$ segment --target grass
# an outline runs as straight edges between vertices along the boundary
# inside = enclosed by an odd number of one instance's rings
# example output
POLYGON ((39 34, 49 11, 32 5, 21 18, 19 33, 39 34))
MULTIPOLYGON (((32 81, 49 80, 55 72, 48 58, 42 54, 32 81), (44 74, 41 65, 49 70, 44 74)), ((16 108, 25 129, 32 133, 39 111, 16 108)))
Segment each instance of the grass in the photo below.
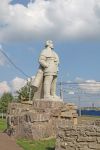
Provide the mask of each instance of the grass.
POLYGON ((6 119, 0 119, 0 132, 3 132, 7 127, 6 123, 6 119))
POLYGON ((82 117, 78 117, 78 123, 85 122, 83 121, 87 122, 92 121, 100 120, 100 116, 80 116, 82 117))
POLYGON ((24 150, 54 150, 55 144, 55 139, 43 140, 37 141, 33 141, 29 140, 19 139, 18 141, 17 139, 17 144, 21 146, 24 150))
POLYGON ((90 116, 86 115, 88 116, 81 115, 83 116, 77 118, 82 119, 83 119, 91 121, 92 120, 99 120, 100 118, 100 116, 91 116, 93 115, 90 116))

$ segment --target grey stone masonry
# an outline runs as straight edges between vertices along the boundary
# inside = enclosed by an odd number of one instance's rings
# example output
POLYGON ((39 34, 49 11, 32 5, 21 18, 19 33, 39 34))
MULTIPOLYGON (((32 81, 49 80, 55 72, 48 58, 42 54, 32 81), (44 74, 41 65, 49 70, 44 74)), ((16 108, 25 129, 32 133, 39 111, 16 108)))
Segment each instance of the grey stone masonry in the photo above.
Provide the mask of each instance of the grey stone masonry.
POLYGON ((56 144, 56 146, 55 150, 100 150, 100 126, 90 125, 80 125, 72 126, 74 125, 68 126, 62 126, 60 125, 58 129, 56 144))
POLYGON ((50 101, 44 100, 46 101, 39 100, 35 100, 37 101, 33 101, 33 103, 13 103, 9 104, 8 111, 8 128, 11 126, 13 126, 15 130, 15 135, 13 135, 17 138, 22 138, 33 139, 35 140, 48 138, 57 136, 56 135, 56 133, 58 126, 58 124, 62 125, 73 124, 77 124, 77 110, 76 112, 77 107, 74 104, 70 103, 66 103, 58 101, 50 101))

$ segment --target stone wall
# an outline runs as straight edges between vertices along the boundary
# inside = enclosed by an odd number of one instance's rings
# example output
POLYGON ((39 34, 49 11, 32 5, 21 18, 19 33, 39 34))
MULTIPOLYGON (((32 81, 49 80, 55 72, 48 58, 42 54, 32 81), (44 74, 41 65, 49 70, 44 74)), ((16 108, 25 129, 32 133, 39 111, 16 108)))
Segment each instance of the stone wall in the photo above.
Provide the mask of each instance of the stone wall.
POLYGON ((56 148, 55 150, 100 150, 100 126, 91 125, 87 125, 83 124, 85 125, 69 126, 59 126, 57 135, 56 148))
POLYGON ((77 118, 76 107, 74 104, 65 104, 64 102, 56 101, 42 101, 36 100, 38 101, 34 101, 33 104, 27 103, 22 103, 24 104, 18 103, 11 103, 8 108, 8 123, 11 127, 13 124, 13 126, 15 130, 15 137, 20 138, 34 139, 34 140, 47 138, 54 137, 56 136, 56 132, 58 127, 58 124, 62 124, 65 125, 69 123, 74 124, 78 123, 77 122, 77 118))

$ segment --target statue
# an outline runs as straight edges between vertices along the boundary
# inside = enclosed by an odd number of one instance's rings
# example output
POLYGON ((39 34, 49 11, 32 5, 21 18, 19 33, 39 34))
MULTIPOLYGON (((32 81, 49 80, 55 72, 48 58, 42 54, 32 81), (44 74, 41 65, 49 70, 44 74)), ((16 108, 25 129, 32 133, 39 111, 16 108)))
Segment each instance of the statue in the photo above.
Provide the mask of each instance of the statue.
MULTIPOLYGON (((35 90, 34 90, 35 92, 38 91, 40 87, 41 90, 40 91, 40 100, 41 98, 46 99, 48 100, 49 98, 50 100, 55 99, 60 100, 60 99, 56 94, 56 86, 58 71, 59 59, 58 55, 54 51, 53 42, 51 40, 47 40, 49 41, 46 41, 45 48, 41 53, 39 58, 39 62, 40 66, 36 76, 33 82, 33 86, 35 90)), ((39 93, 37 92, 37 96, 39 96, 39 93)))

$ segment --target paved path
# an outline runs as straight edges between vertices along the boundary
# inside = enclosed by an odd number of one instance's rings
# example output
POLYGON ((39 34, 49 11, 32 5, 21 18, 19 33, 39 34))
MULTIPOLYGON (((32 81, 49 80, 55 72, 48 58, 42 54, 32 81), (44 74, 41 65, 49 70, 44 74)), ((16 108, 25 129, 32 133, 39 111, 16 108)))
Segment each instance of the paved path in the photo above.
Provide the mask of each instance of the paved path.
POLYGON ((19 147, 16 143, 16 141, 13 137, 9 137, 8 135, 4 133, 0 133, 0 150, 23 150, 23 149, 19 147))

